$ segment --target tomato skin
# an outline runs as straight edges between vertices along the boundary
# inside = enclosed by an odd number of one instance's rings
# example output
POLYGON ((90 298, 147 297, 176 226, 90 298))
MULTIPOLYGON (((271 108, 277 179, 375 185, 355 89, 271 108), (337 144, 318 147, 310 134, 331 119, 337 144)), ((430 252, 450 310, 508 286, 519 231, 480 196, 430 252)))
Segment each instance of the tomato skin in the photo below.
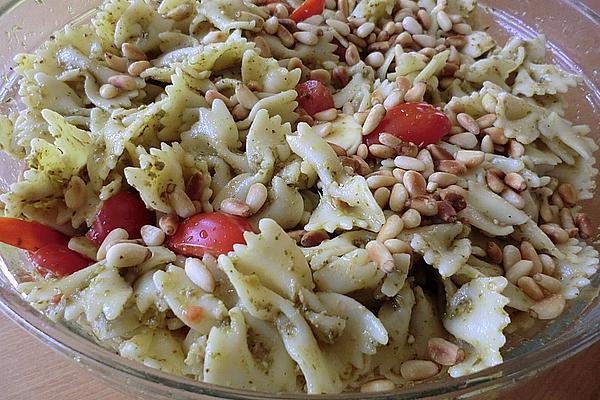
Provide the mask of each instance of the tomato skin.
POLYGON ((111 230, 118 228, 124 228, 128 233, 130 239, 140 238, 140 230, 143 225, 155 223, 155 216, 153 212, 147 209, 144 203, 137 195, 127 192, 120 192, 104 201, 100 211, 96 214, 92 226, 85 236, 99 246, 111 230))
POLYGON ((421 147, 438 142, 443 137, 449 133, 451 129, 451 123, 446 115, 431 105, 426 103, 402 103, 388 110, 384 118, 371 134, 367 135, 363 140, 368 146, 379 143, 379 134, 383 132, 389 133, 405 141, 413 142, 421 147))
POLYGON ((302 4, 291 13, 290 18, 296 22, 300 22, 314 15, 319 15, 323 12, 325 5, 325 0, 305 0, 302 4))
POLYGON ((50 244, 30 254, 32 261, 42 269, 51 272, 56 276, 61 276, 68 275, 84 268, 91 264, 93 261, 82 255, 74 251, 70 250, 67 246, 63 246, 55 244, 50 244))
POLYGON ((69 240, 67 236, 52 228, 34 221, 27 221, 14 218, 0 217, 0 242, 2 242, 18 248, 30 251, 35 251, 49 244, 54 244, 66 246, 69 240))
POLYGON ((314 80, 309 80, 296 86, 296 90, 298 94, 296 100, 301 108, 302 108, 311 116, 321 111, 334 107, 333 99, 330 91, 325 85, 318 81, 314 80))
POLYGON ((179 224, 177 231, 167 240, 166 245, 171 250, 180 255, 200 257, 206 253, 216 256, 227 253, 233 249, 233 245, 238 243, 245 244, 243 236, 244 231, 252 231, 251 225, 243 218, 219 212, 212 212, 210 213, 200 213, 188 218, 179 224))

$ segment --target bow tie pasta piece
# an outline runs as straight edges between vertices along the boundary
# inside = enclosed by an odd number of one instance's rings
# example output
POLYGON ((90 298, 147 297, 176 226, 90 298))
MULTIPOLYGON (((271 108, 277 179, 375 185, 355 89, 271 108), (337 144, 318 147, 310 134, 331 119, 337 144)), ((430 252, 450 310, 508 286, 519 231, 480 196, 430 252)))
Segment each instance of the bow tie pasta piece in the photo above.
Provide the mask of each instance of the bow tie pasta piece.
POLYGON ((283 92, 265 97, 259 100, 252 108, 247 118, 236 123, 239 129, 246 129, 251 125, 258 113, 262 110, 266 110, 269 115, 280 116, 283 123, 292 123, 296 121, 299 115, 295 112, 298 106, 298 102, 296 101, 297 93, 295 90, 288 90, 283 92))
POLYGON ((458 377, 474 373, 502 362, 502 357, 499 350, 505 343, 505 338, 501 331, 510 323, 509 315, 502 309, 508 304, 509 299, 501 294, 502 290, 507 286, 507 280, 503 277, 496 277, 486 278, 477 278, 460 287, 447 306, 446 315, 443 322, 446 329, 457 338, 470 344, 472 348, 463 362, 449 368, 449 372, 452 377, 458 377))
POLYGON ((154 270, 151 270, 144 273, 136 279, 133 285, 135 303, 141 314, 145 313, 152 307, 161 312, 163 312, 169 309, 169 307, 165 300, 161 297, 160 293, 153 280, 154 270))
POLYGON ((276 163, 285 161, 291 156, 291 151, 286 141, 286 136, 291 134, 291 127, 289 123, 282 123, 281 117, 277 115, 270 118, 267 110, 262 109, 257 112, 251 125, 246 138, 246 156, 249 164, 252 171, 257 172, 262 169, 268 171, 271 176, 276 163))
POLYGON ((463 226, 460 222, 453 224, 442 224, 434 225, 407 230, 401 233, 400 239, 410 242, 411 247, 417 252, 423 255, 425 262, 435 267, 443 278, 450 277, 459 270, 461 266, 465 264, 471 254, 471 244, 469 239, 456 239, 463 232, 463 226))
POLYGON ((496 46, 496 43, 492 37, 488 33, 481 31, 475 31, 467 35, 465 35, 466 43, 461 49, 461 53, 474 59, 479 57, 496 46))
POLYGON ((416 286, 413 290, 415 300, 415 304, 412 309, 409 330, 414 333, 418 332, 418 335, 414 335, 415 339, 411 346, 416 355, 416 359, 429 359, 428 346, 428 342, 430 338, 439 337, 446 337, 446 332, 443 328, 436 304, 434 300, 430 294, 424 292, 420 286, 416 286))
POLYGON ((260 32, 264 19, 269 17, 261 8, 249 2, 244 2, 241 0, 213 0, 201 2, 198 8, 199 14, 205 16, 207 20, 220 30, 226 32, 236 29, 255 31, 260 32))
POLYGON ((196 330, 203 334, 207 334, 211 328, 224 319, 227 314, 227 310, 223 302, 211 294, 205 292, 194 284, 186 275, 184 269, 173 265, 168 265, 165 271, 156 271, 153 276, 154 283, 161 295, 165 300, 174 314, 184 323, 191 328, 196 330), (190 309, 201 312, 196 319, 190 309))
POLYGON ((21 83, 20 94, 23 102, 29 107, 40 110, 49 109, 65 116, 79 115, 80 116, 89 116, 90 110, 85 108, 83 101, 69 85, 53 76, 39 72, 34 75, 35 84, 31 84, 21 83))
POLYGON ((116 25, 118 21, 130 4, 130 0, 108 0, 103 2, 97 14, 93 17, 91 21, 97 36, 102 40, 102 47, 107 48, 114 46, 114 36, 116 28, 116 25))
POLYGON ((250 172, 247 159, 243 153, 237 152, 241 144, 239 138, 238 129, 225 103, 222 100, 218 99, 213 102, 212 109, 200 108, 198 121, 189 132, 182 134, 182 145, 185 150, 195 153, 217 155, 227 162, 238 174, 244 172, 250 172))
POLYGON ((355 154, 357 149, 362 142, 362 126, 356 121, 352 115, 339 114, 336 120, 332 121, 332 130, 327 136, 327 141, 337 145, 345 149, 348 154, 355 154))
POLYGON ((477 6, 477 0, 447 0, 447 13, 455 13, 467 18, 476 10, 477 6))
POLYGON ((256 275, 262 284, 280 295, 294 301, 301 287, 310 289, 314 287, 309 266, 302 252, 297 246, 294 240, 274 221, 270 219, 261 219, 259 225, 260 234, 245 231, 244 236, 247 245, 237 244, 233 246, 236 257, 234 262, 237 270, 248 275, 256 275))
POLYGON ((232 308, 229 312, 230 323, 211 328, 206 347, 204 363, 204 382, 242 389, 254 390, 266 392, 297 392, 295 364, 288 355, 276 330, 272 325, 256 319, 250 323, 245 322, 253 317, 244 315, 240 308, 232 308), (248 341, 252 340, 252 348, 248 341))
POLYGON ((83 290, 75 294, 71 297, 69 302, 65 307, 65 320, 74 320, 84 312, 88 322, 95 321, 102 313, 108 321, 116 319, 124 310, 126 305, 132 296, 133 290, 129 284, 121 277, 117 268, 104 267, 102 271, 90 280, 87 287, 83 290))
POLYGON ((329 393, 339 393, 342 389, 342 383, 339 376, 321 350, 309 326, 293 303, 263 286, 256 275, 245 275, 236 270, 231 259, 222 254, 218 259, 219 266, 227 275, 234 287, 239 297, 239 303, 250 315, 261 320, 274 321, 289 355, 299 366, 306 380, 307 392, 312 394, 329 393))
POLYGON ((562 182, 568 182, 572 184, 577 194, 577 198, 581 200, 588 200, 593 198, 596 187, 596 182, 595 178, 598 173, 598 169, 594 166, 595 162, 594 158, 586 159, 578 158, 572 166, 564 163, 559 165, 546 173, 551 176, 557 178, 562 182))
POLYGON ((264 206, 254 215, 249 220, 255 227, 260 220, 267 218, 274 220, 280 226, 285 229, 291 229, 297 226, 300 222, 304 213, 304 200, 298 189, 292 186, 288 186, 281 177, 275 176, 272 180, 268 192, 267 199, 264 206))
POLYGON ((333 94, 334 104, 336 108, 342 108, 345 103, 350 102, 353 106, 355 110, 361 111, 370 108, 370 103, 372 88, 372 82, 374 78, 374 73, 372 68, 366 66, 362 61, 347 70, 352 77, 350 81, 345 87, 333 94))
POLYGON ((352 12, 351 16, 358 18, 364 18, 370 21, 375 22, 384 17, 390 14, 394 8, 395 4, 396 4, 394 0, 360 0, 352 12))
POLYGON ((161 370, 168 373, 181 374, 181 370, 184 364, 184 355, 180 341, 175 338, 169 330, 161 328, 155 329, 146 328, 130 339, 122 342, 119 346, 119 354, 128 359, 140 362, 149 367, 161 370))
POLYGON ((316 45, 312 46, 297 42, 292 49, 283 45, 280 39, 275 35, 267 35, 263 36, 269 47, 274 58, 279 60, 284 59, 289 59, 293 57, 297 57, 301 59, 304 65, 312 69, 321 68, 326 61, 337 62, 339 58, 335 53, 337 47, 332 42, 333 38, 333 34, 331 30, 323 30, 322 34, 319 39, 316 45))
POLYGON ((149 52, 158 50, 160 44, 159 33, 169 31, 173 25, 173 20, 165 18, 152 6, 143 0, 133 0, 120 16, 116 22, 114 30, 114 45, 119 49, 123 43, 131 43, 144 52, 149 52))
POLYGON ((294 89, 300 80, 301 74, 301 69, 297 68, 291 71, 286 68, 279 66, 277 60, 270 58, 263 58, 254 50, 246 50, 243 55, 241 68, 242 80, 243 83, 252 87, 258 92, 277 93, 294 89))
POLYGON ((570 87, 575 87, 578 83, 578 79, 576 75, 570 74, 560 69, 553 65, 547 64, 541 64, 527 63, 519 69, 512 88, 512 93, 516 95, 521 94, 528 97, 536 95, 541 95, 562 93, 566 93, 570 87))
POLYGON ((323 190, 323 195, 319 204, 311 216, 305 228, 308 231, 322 229, 332 232, 338 228, 348 230, 357 227, 377 232, 383 224, 385 219, 383 212, 377 203, 368 187, 365 179, 361 176, 347 176, 337 156, 328 144, 311 130, 307 124, 301 123, 298 127, 298 135, 288 135, 287 139, 292 151, 298 155, 315 169, 320 178, 323 190))
POLYGON ((468 204, 499 224, 510 225, 519 225, 523 224, 529 220, 529 216, 524 212, 516 208, 501 197, 493 192, 484 184, 469 179, 467 195, 465 199, 468 204))
MULTIPOLYGON (((198 52, 185 61, 183 68, 185 70, 190 69, 196 73, 206 71, 210 73, 218 72, 237 64, 241 61, 245 51, 254 48, 254 43, 248 41, 241 36, 241 31, 237 30, 230 34, 225 42, 207 44, 198 52)), ((215 3, 211 1, 205 3, 215 3)))
POLYGON ((584 242, 571 237, 568 242, 558 245, 559 250, 566 256, 555 259, 559 272, 560 278, 563 288, 562 294, 567 299, 571 299, 577 297, 583 287, 590 285, 590 278, 597 272, 599 261, 600 261, 598 251, 584 242))

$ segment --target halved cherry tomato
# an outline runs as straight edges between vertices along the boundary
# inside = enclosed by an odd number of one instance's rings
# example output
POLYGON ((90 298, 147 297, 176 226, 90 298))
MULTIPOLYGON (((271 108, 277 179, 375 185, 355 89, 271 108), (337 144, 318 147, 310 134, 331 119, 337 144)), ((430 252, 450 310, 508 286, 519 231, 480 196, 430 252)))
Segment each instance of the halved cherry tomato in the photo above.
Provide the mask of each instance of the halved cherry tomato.
POLYGON ((296 86, 296 90, 298 94, 296 100, 299 104, 299 107, 303 108, 311 116, 321 111, 334 107, 334 104, 332 96, 328 88, 320 82, 315 80, 309 80, 296 86))
POLYGON ((37 222, 21 220, 16 218, 0 217, 0 242, 1 242, 29 251, 35 251, 50 244, 53 244, 66 246, 69 240, 67 236, 52 228, 37 222))
POLYGON ((233 245, 239 243, 245 243, 243 236, 244 231, 252 231, 250 224, 243 218, 219 212, 213 212, 211 213, 200 213, 188 218, 181 223, 174 235, 171 236, 166 243, 167 247, 176 253, 181 255, 201 257, 206 253, 216 256, 221 254, 225 254, 233 249, 233 245))
POLYGON ((155 216, 153 212, 147 209, 144 203, 137 195, 127 192, 120 192, 105 201, 100 210, 96 215, 92 226, 85 236, 99 246, 111 230, 118 228, 124 228, 128 233, 130 239, 140 238, 140 230, 143 225, 155 223, 155 216))
POLYGON ((290 16, 290 18, 296 22, 300 22, 314 15, 319 15, 323 12, 325 5, 325 0, 305 0, 299 7, 294 10, 290 16))
POLYGON ((51 272, 57 276, 62 276, 70 274, 86 267, 92 263, 92 261, 86 257, 74 251, 70 250, 67 246, 63 246, 55 244, 49 244, 30 254, 30 257, 33 262, 44 270, 51 272))
POLYGON ((421 147, 438 142, 443 137, 449 133, 451 128, 451 123, 446 115, 431 105, 426 103, 404 103, 396 106, 387 111, 384 118, 371 134, 367 135, 363 140, 368 146, 379 143, 379 134, 383 132, 389 133, 405 141, 413 142, 421 147))

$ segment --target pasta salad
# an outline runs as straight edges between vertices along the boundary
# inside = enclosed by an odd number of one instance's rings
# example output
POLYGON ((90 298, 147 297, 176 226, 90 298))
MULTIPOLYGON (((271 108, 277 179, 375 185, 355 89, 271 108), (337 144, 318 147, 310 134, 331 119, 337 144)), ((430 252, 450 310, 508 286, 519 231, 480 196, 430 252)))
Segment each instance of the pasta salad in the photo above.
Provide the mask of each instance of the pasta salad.
POLYGON ((507 334, 559 316, 598 269, 598 252, 585 242, 597 233, 578 202, 592 198, 595 188, 595 145, 586 126, 568 122, 562 96, 581 79, 547 62, 544 36, 498 43, 479 22, 475 0, 104 0, 90 24, 67 26, 32 53, 15 57, 22 111, 0 116, 0 148, 27 165, 19 181, 1 196, 0 241, 27 251, 36 269, 18 289, 29 302, 51 319, 76 324, 103 346, 144 365, 204 382, 255 391, 323 393, 387 391, 445 374, 458 378, 500 364, 507 334))

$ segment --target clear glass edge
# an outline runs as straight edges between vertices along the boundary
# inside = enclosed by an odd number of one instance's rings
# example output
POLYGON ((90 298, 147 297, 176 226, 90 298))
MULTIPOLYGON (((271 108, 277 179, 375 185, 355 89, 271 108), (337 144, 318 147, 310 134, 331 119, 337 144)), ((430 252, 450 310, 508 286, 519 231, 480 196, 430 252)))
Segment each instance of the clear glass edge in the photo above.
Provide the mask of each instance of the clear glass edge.
MULTIPOLYGON (((135 362, 127 360, 89 341, 82 341, 80 336, 46 319, 43 315, 24 303, 20 295, 12 288, 0 281, 0 310, 23 329, 57 352, 100 374, 101 378, 122 388, 123 380, 122 374, 127 375, 127 383, 138 393, 144 393, 151 396, 171 396, 175 394, 179 400, 198 399, 200 395, 216 396, 227 399, 302 399, 308 397, 304 394, 278 394, 246 391, 198 382, 164 373, 135 362)), ((367 396, 363 393, 344 393, 336 395, 311 395, 310 398, 335 400, 342 399, 398 399, 398 394, 404 399, 441 399, 452 393, 454 398, 463 399, 481 395, 498 388, 506 389, 534 376, 591 346, 600 339, 600 329, 596 326, 591 326, 580 332, 578 327, 539 350, 527 353, 498 365, 475 374, 453 380, 451 384, 447 382, 439 383, 424 383, 412 388, 403 387, 401 392, 396 391, 367 396)), ((577 11, 589 18, 595 25, 600 25, 600 15, 580 0, 567 0, 577 11)), ((0 17, 28 0, 0 1, 0 17)), ((6 265, 0 254, 0 268, 6 265)))

